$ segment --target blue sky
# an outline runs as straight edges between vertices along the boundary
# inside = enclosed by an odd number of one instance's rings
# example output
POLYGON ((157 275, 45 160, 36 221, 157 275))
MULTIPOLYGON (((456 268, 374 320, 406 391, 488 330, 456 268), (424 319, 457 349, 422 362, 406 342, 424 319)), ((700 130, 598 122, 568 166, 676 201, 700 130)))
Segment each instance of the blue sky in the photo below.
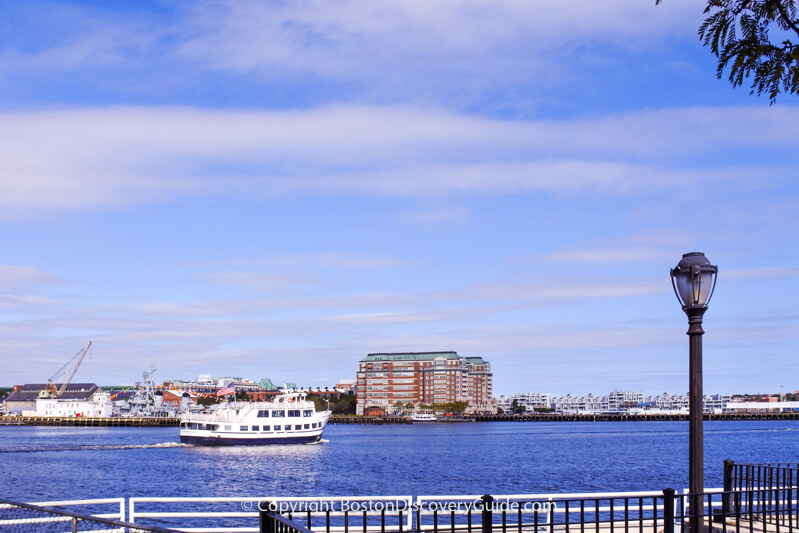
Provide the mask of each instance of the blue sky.
POLYGON ((715 60, 696 38, 703 2, 671 0, 656 8, 653 1, 337 1, 306 0, 289 2, 25 2, 0 5, 0 385, 44 381, 91 338, 95 347, 75 379, 111 384, 132 383, 154 362, 161 378, 195 378, 199 373, 288 380, 315 387, 354 377, 357 361, 369 352, 451 350, 491 361, 497 395, 525 391, 580 394, 618 389, 681 393, 687 391, 687 322, 672 292, 668 272, 686 251, 703 251, 720 270, 717 290, 705 319, 705 391, 710 392, 779 392, 799 389, 799 272, 798 101, 784 96, 774 105, 715 78, 715 60))

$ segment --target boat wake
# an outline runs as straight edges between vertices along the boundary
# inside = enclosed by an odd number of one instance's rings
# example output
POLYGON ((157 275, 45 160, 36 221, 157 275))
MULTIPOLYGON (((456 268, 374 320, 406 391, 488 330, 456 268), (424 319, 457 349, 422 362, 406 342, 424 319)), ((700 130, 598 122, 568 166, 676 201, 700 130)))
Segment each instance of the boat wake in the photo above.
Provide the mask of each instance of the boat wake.
POLYGON ((52 446, 30 447, 11 449, 0 449, 0 453, 28 453, 39 452, 62 451, 84 451, 107 450, 141 449, 156 448, 166 448, 191 447, 191 445, 177 442, 163 442, 165 443, 145 444, 127 444, 105 445, 89 445, 67 446, 52 446))

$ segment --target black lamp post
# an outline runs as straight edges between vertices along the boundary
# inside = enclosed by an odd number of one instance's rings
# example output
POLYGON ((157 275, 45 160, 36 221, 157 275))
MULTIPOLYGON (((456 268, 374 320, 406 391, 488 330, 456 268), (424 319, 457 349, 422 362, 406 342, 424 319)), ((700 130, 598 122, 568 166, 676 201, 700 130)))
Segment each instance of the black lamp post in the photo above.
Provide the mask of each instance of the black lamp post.
POLYGON ((689 396, 689 502, 691 519, 690 524, 691 533, 699 533, 702 527, 704 512, 703 494, 704 490, 703 459, 703 401, 702 378, 702 320, 715 287, 718 267, 711 265, 703 253, 694 252, 685 254, 676 267, 670 271, 674 290, 689 321, 688 333, 690 341, 689 355, 690 361, 689 396))

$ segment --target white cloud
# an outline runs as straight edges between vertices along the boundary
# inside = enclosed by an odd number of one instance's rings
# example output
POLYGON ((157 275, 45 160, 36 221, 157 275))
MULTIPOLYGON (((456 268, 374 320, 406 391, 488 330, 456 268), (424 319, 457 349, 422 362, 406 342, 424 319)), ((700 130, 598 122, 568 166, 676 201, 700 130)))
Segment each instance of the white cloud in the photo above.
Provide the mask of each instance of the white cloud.
POLYGON ((589 264, 611 264, 645 262, 655 260, 667 260, 674 255, 670 250, 645 247, 630 247, 626 248, 606 248, 569 250, 557 251, 530 257, 529 259, 545 262, 558 263, 589 264))
MULTIPOLYGON (((13 292, 28 291, 43 286, 51 285, 62 281, 56 276, 32 267, 26 266, 0 265, 0 291, 13 292)), ((27 296, 21 297, 23 302, 30 303, 46 303, 51 300, 27 296)), ((13 298, 18 301, 19 296, 6 295, 4 298, 13 298)))
POLYGON ((2 114, 0 122, 0 211, 19 216, 35 207, 47 210, 78 210, 103 208, 195 194, 310 194, 351 193, 427 197, 450 194, 536 192, 579 194, 624 194, 673 189, 676 193, 733 182, 752 186, 751 176, 757 172, 759 186, 781 179, 797 164, 788 154, 788 166, 758 167, 728 165, 712 168, 675 168, 668 160, 704 156, 735 159, 736 154, 757 149, 788 149, 799 134, 799 108, 783 107, 778 114, 769 108, 696 109, 644 112, 587 121, 504 121, 411 107, 355 107, 340 106, 301 111, 212 111, 182 108, 119 108, 2 114), (721 131, 726 136, 722 147, 717 141, 721 131), (740 120, 747 121, 747 129, 737 127, 740 120))

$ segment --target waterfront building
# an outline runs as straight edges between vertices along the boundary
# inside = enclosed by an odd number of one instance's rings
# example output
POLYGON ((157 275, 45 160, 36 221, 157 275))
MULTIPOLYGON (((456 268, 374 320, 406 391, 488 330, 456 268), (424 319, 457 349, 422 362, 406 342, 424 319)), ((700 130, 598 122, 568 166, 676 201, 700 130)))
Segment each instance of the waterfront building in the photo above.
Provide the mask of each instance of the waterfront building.
MULTIPOLYGON (((48 384, 38 383, 36 384, 26 384, 19 386, 15 386, 13 391, 6 399, 6 410, 10 413, 15 413, 21 415, 36 416, 38 411, 37 402, 43 393, 47 393, 52 389, 48 384)), ((96 395, 104 393, 95 383, 69 383, 60 399, 65 401, 92 402, 103 400, 99 396, 95 399, 96 395)), ((69 406, 65 404, 61 407, 49 406, 47 411, 62 411, 74 413, 81 407, 74 405, 69 406)), ((56 390, 61 388, 62 384, 55 383, 56 390)), ((73 416, 71 415, 52 415, 56 416, 73 416)), ((42 417, 51 415, 38 415, 42 417)))
POLYGON ((38 398, 36 401, 36 406, 35 415, 41 417, 96 417, 105 418, 111 416, 113 406, 108 392, 98 388, 94 392, 85 397, 67 398, 38 398))
POLYGON ((426 404, 437 404, 460 401, 469 402, 468 412, 496 412, 495 403, 492 398, 492 376, 490 364, 480 357, 461 357, 455 351, 439 352, 377 353, 369 354, 360 361, 356 383, 357 396, 356 413, 361 415, 368 411, 373 412, 380 411, 384 414, 390 414, 411 405, 426 404))
POLYGON ((197 380, 182 380, 176 379, 164 381, 163 386, 163 390, 178 390, 203 395, 215 395, 218 390, 232 383, 233 383, 237 392, 256 392, 264 389, 258 383, 239 377, 213 377, 208 374, 200 374, 197 380))
MULTIPOLYGON (((510 413, 514 402, 525 407, 525 412, 532 412, 537 408, 548 407, 560 414, 597 414, 601 413, 658 414, 666 414, 687 413, 689 404, 688 394, 677 395, 666 393, 654 396, 646 395, 638 391, 621 391, 615 390, 603 396, 589 394, 585 396, 575 396, 568 394, 562 397, 553 397, 549 394, 529 392, 516 394, 512 396, 500 396, 497 402, 503 412, 510 413)), ((704 412, 716 414, 730 412, 729 402, 733 399, 729 394, 704 395, 704 412)))

